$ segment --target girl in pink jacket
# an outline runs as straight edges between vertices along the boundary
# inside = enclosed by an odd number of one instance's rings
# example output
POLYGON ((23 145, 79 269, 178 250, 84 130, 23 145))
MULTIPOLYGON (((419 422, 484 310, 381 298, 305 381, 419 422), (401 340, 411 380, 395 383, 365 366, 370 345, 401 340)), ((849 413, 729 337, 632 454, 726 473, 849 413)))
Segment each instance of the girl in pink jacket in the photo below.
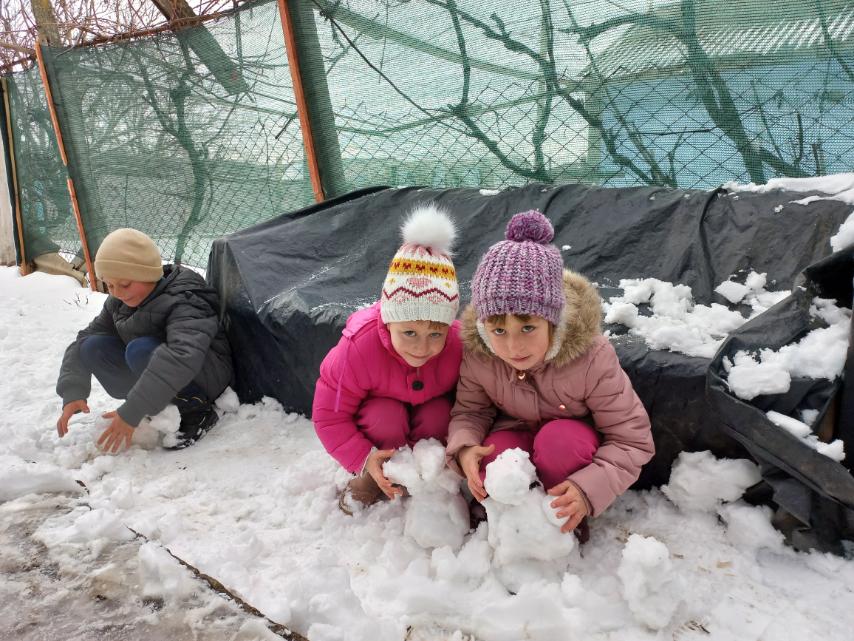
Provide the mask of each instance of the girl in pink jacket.
POLYGON ((585 278, 564 269, 560 252, 550 243, 555 233, 551 224, 539 211, 516 214, 506 228, 506 240, 494 244, 483 257, 472 280, 472 304, 463 314, 463 341, 465 349, 450 427, 446 453, 449 466, 467 479, 469 489, 479 502, 487 496, 483 485, 484 467, 506 449, 520 448, 528 452, 546 491, 555 498, 551 504, 559 518, 567 519, 561 529, 568 533, 581 524, 579 539, 586 540, 586 516, 598 516, 638 478, 641 468, 654 454, 649 418, 619 362, 614 349, 600 331, 601 305, 597 292, 585 278))
POLYGON ((431 205, 414 211, 402 227, 403 244, 392 259, 378 303, 350 315, 340 341, 323 359, 313 401, 312 417, 316 432, 327 451, 346 469, 355 475, 339 497, 339 507, 350 515, 356 503, 369 506, 383 495, 393 499, 405 489, 392 484, 383 474, 382 465, 398 448, 431 437, 446 442, 453 393, 458 377, 462 353, 457 314, 460 302, 456 274, 449 253, 456 229, 447 215, 431 205))

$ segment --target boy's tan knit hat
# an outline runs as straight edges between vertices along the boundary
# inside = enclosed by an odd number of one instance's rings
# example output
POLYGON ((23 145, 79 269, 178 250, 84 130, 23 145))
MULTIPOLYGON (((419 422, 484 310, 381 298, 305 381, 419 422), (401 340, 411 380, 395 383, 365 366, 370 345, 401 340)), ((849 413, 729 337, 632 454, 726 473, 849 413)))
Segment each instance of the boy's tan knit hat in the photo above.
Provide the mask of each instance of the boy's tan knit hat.
POLYGON ((162 260, 159 250, 150 237, 136 229, 122 228, 110 233, 102 242, 97 252, 95 260, 95 272, 99 279, 123 279, 141 282, 157 282, 163 275, 162 260))

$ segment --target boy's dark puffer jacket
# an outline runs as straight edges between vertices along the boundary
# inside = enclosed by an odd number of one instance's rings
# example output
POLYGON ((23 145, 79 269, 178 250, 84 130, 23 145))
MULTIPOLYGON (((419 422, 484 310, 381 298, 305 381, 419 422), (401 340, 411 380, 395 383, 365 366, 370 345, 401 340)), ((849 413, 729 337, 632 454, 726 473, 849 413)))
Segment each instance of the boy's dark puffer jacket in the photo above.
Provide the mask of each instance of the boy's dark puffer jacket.
POLYGON ((201 387, 211 400, 217 398, 230 383, 233 372, 230 347, 218 317, 218 295, 199 274, 181 266, 164 265, 164 276, 139 307, 132 309, 113 296, 108 297, 101 312, 67 349, 64 356, 56 388, 65 403, 88 398, 91 388, 91 377, 79 359, 79 343, 82 338, 92 335, 118 336, 126 345, 132 340, 145 336, 159 339, 162 343, 153 353, 147 367, 117 412, 129 425, 136 426, 144 416, 156 414, 165 408, 175 395, 192 381, 201 387))

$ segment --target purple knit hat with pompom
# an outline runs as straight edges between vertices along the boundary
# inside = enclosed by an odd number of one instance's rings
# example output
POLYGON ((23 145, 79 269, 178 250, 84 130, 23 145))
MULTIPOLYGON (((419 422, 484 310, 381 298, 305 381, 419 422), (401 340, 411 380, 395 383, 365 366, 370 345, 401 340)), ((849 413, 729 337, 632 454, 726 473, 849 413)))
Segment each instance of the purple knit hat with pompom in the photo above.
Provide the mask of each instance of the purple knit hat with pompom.
POLYGON ((482 321, 494 315, 509 314, 525 314, 543 317, 554 325, 558 325, 565 302, 563 283, 563 262, 559 251, 551 242, 554 236, 554 229, 549 220, 539 211, 531 210, 514 215, 507 226, 505 234, 506 240, 493 244, 481 260, 472 280, 472 302, 478 318, 482 321))

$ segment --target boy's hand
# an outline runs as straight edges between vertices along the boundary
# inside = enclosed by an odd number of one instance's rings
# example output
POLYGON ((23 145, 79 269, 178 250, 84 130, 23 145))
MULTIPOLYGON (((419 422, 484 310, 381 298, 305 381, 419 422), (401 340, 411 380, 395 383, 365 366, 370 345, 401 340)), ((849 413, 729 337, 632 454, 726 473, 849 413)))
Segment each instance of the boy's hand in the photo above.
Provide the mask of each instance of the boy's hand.
POLYGON ((495 448, 495 444, 487 446, 469 446, 461 449, 458 453, 458 459, 460 466, 466 477, 468 486, 473 496, 477 501, 482 502, 487 496, 486 492, 480 477, 480 462, 483 457, 492 453, 495 448))
POLYGON ((559 484, 548 490, 549 495, 559 497, 550 503, 551 508, 557 508, 556 516, 559 518, 569 517, 561 528, 561 532, 566 533, 573 531, 588 513, 587 503, 577 486, 572 482, 568 480, 559 484))
POLYGON ((97 441, 97 445, 106 452, 116 453, 125 448, 130 446, 134 431, 134 428, 127 423, 115 411, 103 413, 102 418, 111 418, 113 419, 109 425, 97 441))
POLYGON ((403 489, 392 484, 390 480, 384 475, 382 467, 383 463, 390 459, 396 451, 393 449, 379 450, 371 452, 366 462, 365 469, 375 481, 381 490, 388 498, 393 500, 398 495, 403 496, 403 489))
POLYGON ((76 400, 70 402, 63 407, 62 413, 56 424, 57 430, 59 437, 63 437, 68 431, 68 423, 72 415, 80 412, 87 413, 90 411, 86 400, 76 400))

